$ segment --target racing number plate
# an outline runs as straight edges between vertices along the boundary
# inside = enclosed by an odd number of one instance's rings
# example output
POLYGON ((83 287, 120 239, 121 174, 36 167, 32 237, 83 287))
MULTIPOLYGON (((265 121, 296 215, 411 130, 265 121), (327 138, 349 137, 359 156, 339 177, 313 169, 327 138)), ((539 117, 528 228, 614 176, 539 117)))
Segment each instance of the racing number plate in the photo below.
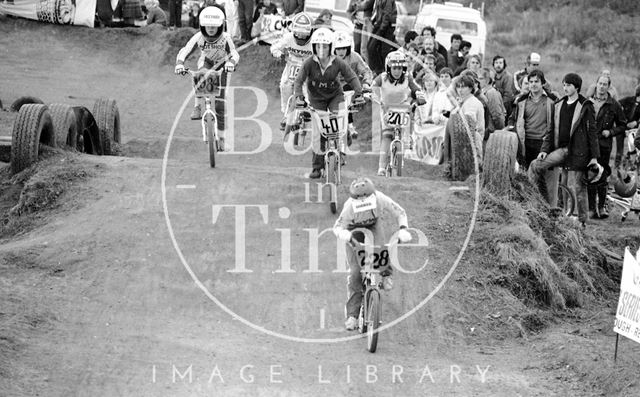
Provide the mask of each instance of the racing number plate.
POLYGON ((390 111, 385 114, 384 119, 385 124, 392 126, 405 126, 409 124, 409 115, 406 113, 390 111))

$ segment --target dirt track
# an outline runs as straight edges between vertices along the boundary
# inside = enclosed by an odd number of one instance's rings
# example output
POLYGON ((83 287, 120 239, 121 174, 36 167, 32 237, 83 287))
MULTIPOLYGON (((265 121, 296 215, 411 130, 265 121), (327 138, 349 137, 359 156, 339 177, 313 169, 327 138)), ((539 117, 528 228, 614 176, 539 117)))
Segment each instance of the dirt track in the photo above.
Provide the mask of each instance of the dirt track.
MULTIPOLYGON (((170 238, 162 205, 162 155, 175 115, 189 91, 188 80, 177 78, 163 61, 169 33, 157 31, 144 34, 51 27, 2 19, 2 54, 0 68, 5 76, 0 94, 5 106, 20 95, 35 95, 47 102, 91 105, 96 97, 116 98, 121 114, 125 152, 143 157, 82 157, 94 176, 65 196, 66 203, 48 217, 46 225, 0 246, 3 276, 0 345, 8 363, 0 368, 0 395, 132 395, 295 395, 466 395, 491 396, 568 395, 571 386, 541 370, 532 351, 517 344, 466 345, 463 338, 473 331, 457 324, 459 294, 464 294, 454 276, 441 292, 414 315, 381 334, 379 351, 373 356, 365 351, 363 339, 332 343, 300 343, 259 332, 225 313, 200 290, 181 262, 170 238)), ((313 203, 305 198, 309 156, 290 156, 283 150, 279 131, 266 151, 252 155, 224 154, 214 171, 206 165, 206 147, 199 140, 199 127, 182 115, 167 160, 166 206, 178 246, 199 281, 232 311, 269 331, 297 338, 339 338, 351 335, 342 330, 346 274, 335 272, 335 240, 320 238, 318 272, 308 272, 308 234, 331 227, 334 220, 326 204, 313 203), (211 215, 216 205, 267 205, 268 221, 262 221, 256 209, 247 210, 246 267, 253 273, 231 273, 235 265, 235 220, 227 208, 213 224, 211 215), (283 229, 291 230, 291 273, 281 273, 283 229), (279 216, 281 207, 289 208, 291 217, 279 216), (195 185, 187 190, 177 185, 195 185)), ((472 210, 472 194, 451 192, 435 171, 413 166, 416 177, 392 181, 376 178, 377 185, 406 207, 412 225, 429 237, 429 249, 402 256, 402 263, 415 270, 427 255, 429 265, 417 275, 397 274, 395 290, 385 295, 384 318, 387 323, 408 311, 425 298, 448 271, 462 245, 472 210)), ((255 123, 243 122, 234 131, 236 150, 255 150, 259 134, 255 123)), ((345 172, 346 180, 375 171, 375 157, 351 156, 345 172)), ((258 85, 259 55, 242 64, 233 81, 258 85)), ((275 128, 279 120, 279 101, 270 95, 268 112, 260 118, 275 128)), ((235 99, 239 114, 250 114, 254 104, 245 97, 235 99)))

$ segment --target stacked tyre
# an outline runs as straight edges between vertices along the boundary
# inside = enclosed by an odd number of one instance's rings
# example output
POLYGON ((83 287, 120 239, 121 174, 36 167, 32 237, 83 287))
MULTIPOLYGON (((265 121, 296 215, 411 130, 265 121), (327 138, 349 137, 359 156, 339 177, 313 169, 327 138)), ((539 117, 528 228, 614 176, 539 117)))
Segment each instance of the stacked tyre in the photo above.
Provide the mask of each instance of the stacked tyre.
POLYGON ((27 168, 37 161, 41 143, 48 146, 56 147, 56 137, 51 116, 46 105, 40 104, 26 104, 21 107, 19 111, 13 127, 11 146, 11 169, 14 174, 19 172, 27 168))
POLYGON ((504 130, 499 130, 492 133, 489 138, 486 145, 483 164, 484 187, 493 193, 499 195, 507 195, 511 187, 511 182, 516 169, 516 158, 518 147, 518 138, 515 132, 504 130))

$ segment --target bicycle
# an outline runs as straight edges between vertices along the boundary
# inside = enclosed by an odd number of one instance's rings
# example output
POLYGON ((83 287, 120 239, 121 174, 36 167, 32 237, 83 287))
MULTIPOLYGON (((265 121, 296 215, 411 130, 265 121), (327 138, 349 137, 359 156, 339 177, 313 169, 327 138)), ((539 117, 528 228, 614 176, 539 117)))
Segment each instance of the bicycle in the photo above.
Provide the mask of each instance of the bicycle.
POLYGON ((297 136, 294 136, 294 144, 304 144, 304 140, 309 129, 307 125, 310 120, 311 124, 311 131, 315 136, 320 135, 326 139, 326 144, 324 152, 324 168, 323 172, 325 180, 325 185, 329 185, 330 189, 330 209, 333 214, 337 213, 338 191, 338 186, 342 183, 341 168, 344 165, 343 154, 346 150, 345 137, 348 131, 348 114, 359 111, 351 105, 343 110, 336 112, 319 110, 307 105, 306 107, 296 108, 294 116, 295 123, 299 126, 295 132, 297 136), (297 139, 298 135, 302 139, 302 143, 297 139))
POLYGON ((373 250, 374 246, 368 241, 368 237, 365 237, 365 242, 361 243, 352 237, 349 243, 354 249, 361 248, 357 251, 357 255, 360 259, 362 277, 363 293, 363 297, 358 318, 358 332, 367 334, 367 350, 373 354, 377 349, 379 331, 377 331, 382 322, 381 319, 381 306, 382 304, 381 291, 385 289, 382 286, 383 279, 382 274, 385 272, 378 269, 381 267, 391 266, 389 256, 389 248, 397 245, 399 241, 397 239, 395 244, 384 244, 378 254, 373 250))
POLYGON ((385 107, 380 101, 370 96, 366 96, 384 108, 384 112, 382 119, 382 131, 393 129, 393 138, 391 142, 388 154, 389 158, 385 171, 385 177, 402 176, 404 162, 405 146, 412 150, 414 145, 413 130, 413 115, 416 107, 415 104, 399 105, 389 106, 385 107))
POLYGON ((573 215, 576 207, 576 198, 575 194, 572 189, 569 188, 567 184, 568 175, 568 171, 563 169, 560 176, 560 180, 558 186, 557 206, 561 211, 562 215, 567 217, 573 215))
MULTIPOLYGON (((219 98, 223 88, 220 83, 222 71, 218 70, 194 71, 185 68, 183 75, 189 74, 192 78, 196 96, 204 96, 205 100, 205 110, 201 116, 202 136, 204 143, 208 144, 210 168, 215 168, 216 162, 216 153, 223 150, 220 143, 217 126, 217 117, 211 105, 212 102, 211 97, 218 101, 224 101, 224 98, 219 98)), ((229 79, 230 72, 227 72, 227 82, 229 79)), ((226 90, 226 81, 224 88, 226 90)))

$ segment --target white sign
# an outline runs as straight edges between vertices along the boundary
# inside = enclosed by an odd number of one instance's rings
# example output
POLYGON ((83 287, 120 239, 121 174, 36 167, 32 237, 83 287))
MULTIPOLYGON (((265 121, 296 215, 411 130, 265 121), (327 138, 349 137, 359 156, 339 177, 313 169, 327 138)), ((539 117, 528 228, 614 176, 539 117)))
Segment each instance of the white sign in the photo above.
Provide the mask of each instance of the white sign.
POLYGON ((276 42, 284 33, 289 30, 292 20, 277 14, 264 14, 256 22, 260 27, 260 39, 265 42, 272 44, 276 42))
POLYGON ((421 127, 415 126, 415 141, 413 149, 407 156, 407 158, 424 162, 424 163, 432 165, 438 165, 442 154, 442 146, 444 141, 445 131, 445 126, 428 124, 421 127))
MULTIPOLYGON (((622 274, 620 296, 616 316, 614 331, 621 335, 640 343, 640 265, 638 262, 638 258, 634 258, 627 247, 625 251, 622 274)), ((640 249, 637 254, 640 254, 640 249)))
POLYGON ((4 1, 0 1, 0 14, 4 14, 56 24, 65 24, 80 25, 94 27, 94 20, 97 0, 8 0, 4 1))

